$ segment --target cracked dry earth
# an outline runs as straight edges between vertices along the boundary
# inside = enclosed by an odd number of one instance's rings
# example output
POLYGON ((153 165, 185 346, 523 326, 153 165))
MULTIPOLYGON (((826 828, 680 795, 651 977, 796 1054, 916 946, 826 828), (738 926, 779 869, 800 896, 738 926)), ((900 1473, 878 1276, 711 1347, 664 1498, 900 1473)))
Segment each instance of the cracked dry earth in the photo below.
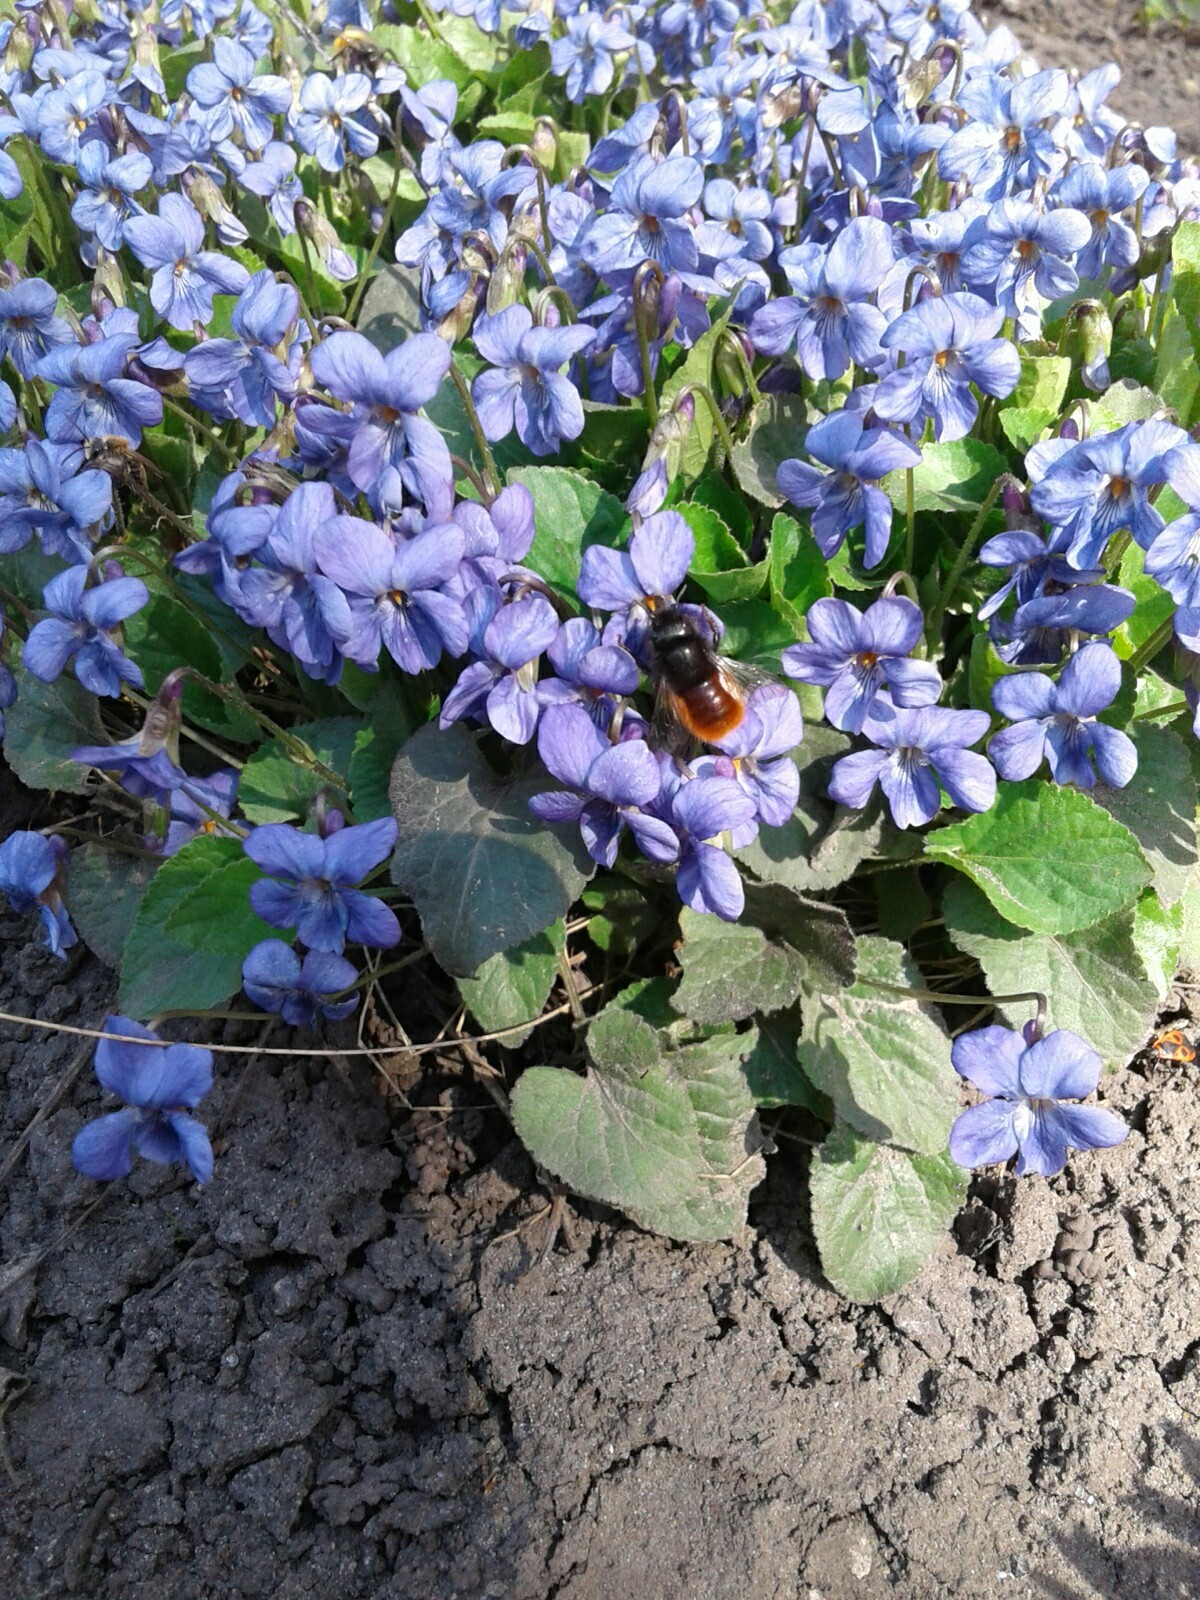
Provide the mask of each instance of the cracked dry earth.
MULTIPOLYGON (((425 1108, 393 1118, 369 1075, 286 1058, 226 1058, 206 1111, 217 1132, 217 1176, 204 1192, 146 1163, 61 1240, 98 1191, 70 1170, 69 1141, 100 1100, 77 1040, 0 1027, 0 1167, 54 1085, 83 1063, 10 1172, 0 1222, 0 1419, 0 1593, 9 1600, 85 1595, 97 1600, 611 1600, 870 1600, 874 1597, 1041 1600, 1188 1600, 1200 1593, 1200 1098, 1196 1068, 1141 1064, 1111 1080, 1110 1101, 1133 1118, 1125 1147, 1078 1161, 1059 1181, 979 1178, 955 1234, 910 1289, 873 1309, 845 1305, 822 1283, 809 1232, 799 1145, 775 1157, 743 1240, 687 1248, 651 1238, 597 1207, 575 1217, 573 1250, 561 1245, 530 1271, 545 1194, 503 1120, 469 1078, 432 1084, 425 1108)), ((64 968, 26 944, 27 925, 0 918, 0 1008, 96 1024, 112 1001, 111 975, 84 954, 64 968)))

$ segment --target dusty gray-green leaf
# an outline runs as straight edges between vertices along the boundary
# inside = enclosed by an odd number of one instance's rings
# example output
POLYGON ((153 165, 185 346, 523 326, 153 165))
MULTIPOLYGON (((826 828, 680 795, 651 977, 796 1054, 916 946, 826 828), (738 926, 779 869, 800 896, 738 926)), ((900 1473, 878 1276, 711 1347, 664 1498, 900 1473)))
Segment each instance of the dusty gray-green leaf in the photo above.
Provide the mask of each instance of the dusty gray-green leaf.
POLYGON ((457 979, 460 996, 482 1031, 490 1033, 529 1023, 530 1027, 499 1041, 505 1048, 513 1049, 524 1042, 543 1009, 557 974, 559 959, 563 949, 565 924, 560 920, 513 949, 500 952, 485 961, 474 977, 457 979))
POLYGON ((801 984, 805 993, 824 992, 845 987, 854 981, 857 961, 855 942, 845 913, 839 908, 794 892, 782 885, 749 883, 745 889, 745 918, 765 931, 770 939, 785 944, 804 961, 801 984))
POLYGON ((1132 905, 1152 874, 1131 832, 1085 793, 1035 780, 1001 785, 993 809, 928 835, 925 852, 972 878, 1006 920, 1039 933, 1068 933, 1087 926, 1132 905))
POLYGON ((864 979, 904 986, 919 985, 919 978, 901 947, 881 938, 858 939, 858 981, 850 988, 825 994, 805 1007, 805 1035, 799 1047, 799 1063, 810 1080, 832 1100, 840 1117, 867 1137, 931 1155, 944 1148, 958 1103, 958 1083, 950 1061, 950 1042, 930 1010, 914 1000, 869 987, 864 979))
MULTIPOLYGON (((1123 1065, 1144 1040, 1162 997, 1140 956, 1134 939, 1135 913, 1131 907, 1089 927, 1065 934, 1041 934, 1018 928, 1001 917, 978 888, 962 879, 948 885, 942 906, 947 928, 955 944, 980 962, 992 994, 1041 990, 1047 996, 1050 1025, 1071 1030, 1087 1039, 1109 1066, 1123 1065)), ((1002 1014, 1010 1026, 1020 1027, 1032 1014, 1029 1002, 1003 1008, 1002 1014)))
POLYGON ((1184 894, 1190 872, 1197 863, 1196 809, 1198 788, 1192 773, 1187 746, 1177 732, 1146 722, 1133 722, 1127 730, 1138 750, 1138 767, 1130 784, 1117 790, 1100 784, 1092 792, 1096 801, 1133 833, 1152 871, 1154 890, 1164 905, 1171 906, 1184 894))
POLYGON ((422 325, 422 304, 419 271, 390 262, 379 269, 365 293, 358 315, 358 329, 382 352, 386 354, 397 347, 412 333, 419 331, 422 325))
POLYGON ((813 1229, 825 1273, 837 1291, 856 1302, 873 1302, 901 1288, 916 1275, 945 1232, 966 1195, 967 1176, 945 1152, 925 1156, 876 1143, 839 1124, 818 1151, 809 1171, 813 1229))
POLYGON ((5 714, 4 755, 15 774, 27 787, 71 794, 85 794, 94 779, 91 769, 72 760, 70 753, 75 747, 105 744, 96 701, 74 678, 65 674, 50 686, 35 679, 19 664, 13 668, 17 686, 17 701, 5 714))
POLYGON ((683 940, 679 955, 683 975, 673 1003, 685 1016, 700 1024, 742 1020, 758 1011, 770 1014, 794 1003, 808 969, 806 958, 781 940, 770 938, 763 929, 748 921, 730 922, 684 908, 679 919, 683 940))
POLYGON ((145 891, 160 862, 147 857, 127 855, 94 843, 84 843, 69 853, 67 878, 67 901, 72 922, 93 953, 109 967, 120 967, 124 945, 145 891))
POLYGON ((483 755, 475 736, 460 724, 443 731, 432 724, 420 729, 401 750, 393 768, 390 789, 392 811, 398 825, 398 842, 392 865, 392 880, 415 902, 429 948, 445 970, 456 976, 470 976, 495 953, 515 947, 563 916, 594 870, 573 827, 548 825, 528 811, 530 797, 554 784, 540 767, 507 776, 496 774, 483 755))
POLYGON ((825 1095, 815 1088, 799 1065, 797 1050, 802 1027, 800 1006, 796 1005, 785 1011, 757 1019, 757 1042, 744 1063, 743 1070, 756 1106, 762 1109, 790 1106, 802 1107, 824 1121, 831 1121, 834 1115, 832 1104, 825 1095))
POLYGON ((585 1077, 560 1068, 534 1067, 524 1072, 511 1097, 515 1129, 535 1159, 578 1194, 618 1207, 640 1226, 676 1239, 711 1240, 731 1237, 744 1226, 749 1194, 764 1174, 753 1101, 741 1064, 756 1043, 753 1034, 722 1035, 664 1054, 655 1066, 643 1067, 641 1055, 630 1061, 610 1060, 602 1067, 594 1063, 585 1077))

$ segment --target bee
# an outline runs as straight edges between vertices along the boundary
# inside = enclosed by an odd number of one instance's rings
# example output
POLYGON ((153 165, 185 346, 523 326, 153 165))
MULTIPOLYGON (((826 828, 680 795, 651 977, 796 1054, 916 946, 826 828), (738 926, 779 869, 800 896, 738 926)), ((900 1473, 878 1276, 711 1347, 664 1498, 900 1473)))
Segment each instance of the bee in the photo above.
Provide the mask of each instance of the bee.
POLYGON ((1190 1044, 1179 1029, 1170 1029, 1159 1034, 1152 1042, 1152 1048, 1157 1059, 1161 1061, 1185 1064, 1192 1062, 1196 1059, 1196 1048, 1190 1044))
POLYGON ((651 611, 650 628, 654 675, 666 721, 702 742, 712 743, 729 735, 740 725, 746 713, 746 690, 757 682, 770 682, 768 675, 721 657, 691 610, 669 604, 651 611))

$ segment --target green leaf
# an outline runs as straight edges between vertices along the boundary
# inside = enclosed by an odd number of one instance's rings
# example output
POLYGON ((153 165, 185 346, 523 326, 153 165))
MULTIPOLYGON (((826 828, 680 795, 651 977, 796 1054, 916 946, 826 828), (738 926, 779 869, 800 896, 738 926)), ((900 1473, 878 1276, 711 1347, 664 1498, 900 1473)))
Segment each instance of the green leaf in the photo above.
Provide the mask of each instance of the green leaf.
POLYGON ((772 522, 768 552, 771 604, 791 629, 797 640, 807 638, 806 613, 817 599, 829 596, 833 593, 828 567, 809 529, 803 528, 793 516, 782 512, 776 514, 772 522))
POLYGON ((71 851, 68 860, 68 908, 75 927, 94 954, 109 967, 119 968, 125 942, 148 884, 160 864, 157 859, 128 855, 95 843, 85 843, 71 851))
POLYGON ((698 481, 689 492, 689 499, 716 512, 727 526, 742 549, 748 550, 753 540, 755 526, 754 519, 742 496, 726 482, 725 478, 717 473, 710 473, 698 481))
MULTIPOLYGON (((955 944, 978 961, 994 994, 1039 990, 1047 995, 1050 1025, 1079 1033, 1099 1052, 1108 1066, 1123 1065, 1144 1040, 1162 997, 1138 954, 1134 938, 1134 910, 1128 908, 1098 923, 1068 934, 1040 934, 1021 929, 1001 918, 978 889, 961 879, 949 884, 942 904, 947 928, 955 944)), ((1029 1003, 1003 1008, 1002 1015, 1011 1026, 1021 1027, 1032 1012, 1029 1003)))
POLYGON ((837 1126, 822 1145, 810 1169, 812 1224, 824 1271, 835 1289, 852 1301, 867 1303, 897 1291, 913 1278, 940 1241, 966 1196, 968 1175, 955 1165, 948 1154, 918 1155, 876 1144, 845 1126, 837 1126))
POLYGON ((691 568, 691 576, 710 598, 719 604, 757 598, 767 583, 770 563, 765 559, 753 566, 748 566, 745 554, 719 514, 702 504, 682 503, 677 507, 695 535, 696 549, 691 568))
POLYGON ((242 853, 239 842, 203 834, 193 839, 158 868, 143 897, 124 947, 118 1003, 122 1013, 144 1020, 167 1010, 203 1010, 220 1005, 241 987, 241 961, 250 945, 238 953, 199 950, 167 931, 167 920, 211 875, 229 864, 232 850, 242 853))
POLYGON ((1131 379, 1119 379, 1095 401, 1095 420, 1092 431, 1099 433, 1109 428, 1116 429, 1128 422, 1144 420, 1161 415, 1165 409, 1163 402, 1152 389, 1137 384, 1131 379))
MULTIPOLYGON (((238 789, 238 804, 247 818, 255 824, 306 819, 319 792, 329 786, 317 772, 295 760, 281 742, 272 738, 253 753, 244 767, 238 789)), ((318 760, 346 780, 357 736, 363 727, 362 718, 347 716, 296 725, 289 732, 308 746, 318 760)))
POLYGON ((1197 785, 1192 773, 1188 747, 1177 733, 1149 722, 1132 722, 1127 731, 1138 749, 1138 768, 1129 785, 1116 790, 1100 784, 1092 791, 1094 799, 1129 830, 1138 843, 1153 873, 1152 886, 1164 906, 1174 905, 1183 894, 1198 858, 1196 825, 1197 785))
POLYGON ((1170 907, 1164 907, 1151 890, 1147 891, 1138 902, 1134 914, 1133 940, 1140 959, 1156 991, 1161 1006, 1179 969, 1184 930, 1185 908, 1182 900, 1170 907))
MULTIPOLYGON (((728 304, 723 311, 715 316, 710 326, 688 351, 685 359, 663 386, 660 398, 660 409, 666 411, 688 383, 700 383, 712 390, 714 365, 717 346, 730 318, 732 307, 728 304)), ((715 432, 710 410, 704 398, 696 394, 694 422, 685 445, 681 469, 683 476, 690 480, 699 477, 704 471, 715 432)))
POLYGON ((413 87, 420 88, 437 79, 450 79, 461 92, 472 82, 472 71, 455 51, 431 37, 429 33, 420 27, 379 24, 372 30, 372 38, 379 48, 390 54, 404 69, 413 87))
POLYGON ((159 52, 159 63, 168 102, 176 102, 183 91, 189 71, 208 57, 208 48, 206 40, 195 40, 189 43, 159 52))
POLYGON ((555 827, 538 820, 527 808, 530 797, 546 788, 546 775, 539 766, 503 778, 488 765, 472 733, 460 724, 443 731, 432 725, 418 730, 399 753, 393 770, 389 796, 400 834, 392 866, 393 879, 412 899, 420 915, 426 941, 442 968, 456 976, 469 976, 498 951, 514 948, 564 915, 594 870, 574 826, 555 827))
POLYGON ((1130 907, 1152 876, 1131 832, 1084 793, 1035 780, 1001 785, 993 809, 932 833, 925 839, 926 854, 947 863, 975 881, 1006 920, 1041 933, 1069 933, 1130 907))
POLYGON ((518 467, 508 473, 509 482, 523 484, 534 497, 535 539, 526 563, 569 601, 577 603, 576 591, 583 551, 594 543, 617 548, 629 524, 629 516, 621 502, 581 474, 561 467, 518 467))
POLYGON ((756 1106, 762 1109, 790 1106, 802 1107, 823 1121, 833 1121, 832 1103, 813 1086, 798 1064, 797 1048, 801 1032, 801 1010, 798 1005, 770 1016, 759 1018, 757 1024, 757 1042, 742 1066, 756 1106))
POLYGON ((858 981, 851 988, 824 995, 819 1004, 805 1008, 805 1035, 799 1047, 800 1065, 811 1081, 832 1099, 840 1117, 866 1136, 932 1155, 944 1148, 958 1104, 957 1078, 950 1063, 950 1042, 928 1006, 867 986, 866 979, 904 986, 919 985, 919 977, 901 947, 881 938, 870 937, 858 939, 858 981))
MULTIPOLYGON (((152 592, 149 603, 124 623, 127 653, 143 671, 146 695, 155 695, 165 675, 181 665, 192 666, 212 682, 223 680, 223 660, 211 632, 179 601, 166 593, 152 592)), ((190 680, 185 682, 182 705, 185 717, 215 732, 225 732, 231 727, 227 706, 215 695, 190 680)))
POLYGON ((556 977, 565 939, 565 924, 561 919, 548 928, 534 935, 516 948, 498 953, 483 963, 475 977, 457 979, 460 996, 482 1031, 490 1033, 529 1023, 530 1027, 499 1042, 506 1048, 514 1049, 524 1042, 544 1007, 556 977))
POLYGON ((1200 223, 1185 220, 1177 228, 1171 241, 1172 272, 1171 295, 1174 310, 1181 319, 1190 337, 1193 362, 1200 361, 1200 223))
POLYGON ((175 943, 198 952, 242 958, 260 941, 277 934, 250 909, 249 887, 263 875, 257 866, 245 855, 240 840, 218 837, 209 841, 221 851, 213 850, 214 862, 209 873, 164 917, 164 930, 175 943))
POLYGON ((721 646, 728 655, 773 674, 779 673, 781 651, 795 641, 791 630, 782 617, 765 602, 757 600, 738 600, 722 605, 721 618, 726 627, 721 646))
POLYGON ((396 348, 411 334, 420 330, 422 306, 419 271, 390 262, 379 269, 366 292, 358 313, 357 329, 385 354, 396 348))
POLYGON ((620 1208, 638 1225, 675 1239, 712 1240, 733 1237, 745 1223, 749 1194, 764 1174, 752 1098, 742 1064, 755 1045, 754 1035, 721 1035, 674 1051, 658 1049, 658 1037, 647 1023, 626 1012, 621 1034, 608 1029, 602 1065, 595 1055, 596 1022, 588 1034, 593 1063, 585 1077, 559 1068, 530 1067, 517 1083, 511 1102, 515 1129, 535 1159, 561 1179, 573 1192, 620 1208), (647 1044, 656 1058, 647 1062, 647 1044))
MULTIPOLYGON (((1144 574, 1145 553, 1134 543, 1124 552, 1119 569, 1119 583, 1133 593, 1136 603, 1134 610, 1115 632, 1113 643, 1117 654, 1127 661, 1175 610, 1175 600, 1153 580, 1144 574)), ((1166 516, 1167 512, 1160 496, 1159 508, 1166 516)))
POLYGON ((1192 415, 1200 378, 1197 373, 1193 342, 1194 330, 1174 307, 1167 312, 1158 342, 1153 389, 1185 426, 1192 415))
POLYGON ((355 820, 361 823, 390 815, 389 783, 396 755, 413 731, 415 724, 403 699, 396 693, 386 693, 374 702, 356 732, 347 770, 355 820))
POLYGON ((785 460, 801 457, 806 430, 814 420, 804 399, 798 394, 781 395, 769 394, 754 406, 747 435, 734 443, 732 459, 733 471, 742 490, 753 499, 769 507, 777 508, 783 505, 785 497, 778 489, 776 475, 779 464, 785 460))
POLYGON ((998 419, 1005 434, 1017 450, 1023 455, 1043 436, 1056 420, 1058 413, 1042 406, 1006 407, 998 412, 998 419))
POLYGON ((647 419, 641 407, 610 405, 584 400, 585 429, 573 445, 564 446, 564 456, 570 464, 579 468, 605 488, 622 498, 633 482, 631 471, 644 457, 647 441, 647 419))
MULTIPOLYGON (((921 511, 968 512, 977 510, 1000 475, 1008 469, 1005 459, 994 447, 969 435, 961 440, 923 445, 921 463, 913 470, 914 510, 921 511)), ((904 509, 906 505, 906 472, 897 470, 883 479, 881 485, 896 507, 904 509)))
POLYGON ((32 677, 19 663, 13 667, 17 686, 17 701, 5 714, 4 755, 17 777, 29 788, 53 790, 70 795, 88 792, 93 780, 91 769, 70 759, 73 748, 106 743, 106 737, 100 721, 96 698, 66 673, 50 686, 32 677))
POLYGON ((1006 411, 1034 408, 1042 409, 1057 417, 1065 401, 1071 374, 1071 363, 1069 357, 1056 355, 1031 355, 1023 353, 1021 359, 1021 375, 1015 388, 999 407, 1002 418, 1006 411))
POLYGON ((684 974, 673 1001, 679 1011, 695 1023, 708 1024, 740 1020, 760 1011, 768 1013, 784 1009, 796 1000, 809 969, 805 956, 780 939, 771 939, 764 929, 747 921, 731 923, 710 915, 702 915, 685 908, 680 917, 682 942, 678 957, 684 974))

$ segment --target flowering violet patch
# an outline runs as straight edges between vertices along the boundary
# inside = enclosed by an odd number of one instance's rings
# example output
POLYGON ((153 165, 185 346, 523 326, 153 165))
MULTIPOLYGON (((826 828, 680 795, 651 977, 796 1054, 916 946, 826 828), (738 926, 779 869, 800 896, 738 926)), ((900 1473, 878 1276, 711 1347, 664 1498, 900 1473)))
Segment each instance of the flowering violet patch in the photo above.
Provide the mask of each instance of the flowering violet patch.
MULTIPOLYGON (((834 1054, 884 1098, 895 1073, 894 989, 939 1004, 903 1114, 826 1125, 812 1167, 813 1228, 830 1281, 859 1302, 896 1290, 951 1212, 955 1162, 1055 1174, 1070 1154, 1119 1142, 1124 1125, 1092 1105, 1099 1058, 1053 1021, 1079 1019, 1069 960, 1044 962, 1042 940, 1085 945, 1183 902, 1196 850, 1193 742, 1200 724, 1200 400, 1195 391, 1200 168, 1173 131, 1126 122, 1115 69, 1043 68, 964 0, 804 0, 785 16, 746 0, 589 8, 567 0, 440 0, 412 9, 336 0, 294 16, 231 0, 37 8, 21 2, 6 45, 0 160, 0 739, 20 782, 72 797, 58 834, 16 829, 0 846, 0 893, 61 958, 82 939, 119 966, 123 1007, 95 1055, 99 1081, 124 1103, 78 1135, 76 1166, 97 1179, 127 1174, 137 1153, 211 1176, 212 1146, 192 1112, 213 1079, 209 1052, 150 1035, 154 1014, 190 1014, 198 1036, 249 1004, 295 1028, 359 1018, 364 1051, 386 1015, 454 1048, 475 1024, 503 1047, 569 1009, 529 1075, 513 1054, 513 1121, 554 1180, 669 1232, 736 1234, 759 1163, 753 1111, 791 1094, 822 1122, 794 1064, 834 1054), (972 1003, 988 1004, 1001 947, 1037 1005, 1037 1024, 953 1033, 955 963, 970 958, 972 1003), (644 1099, 627 1187, 594 1176, 624 1093, 644 1099), (555 1107, 586 1082, 596 1126, 568 1150, 555 1107), (986 1094, 945 1133, 955 1070, 986 1094), (956 924, 955 876, 973 879, 977 932, 956 924), (837 995, 850 982, 869 1024, 850 1034, 837 995), (864 1239, 850 1202, 869 1185, 878 1222, 864 1239), (639 1034, 637 1072, 603 1052, 639 1034)), ((1172 976, 1162 950, 1106 1001, 1121 1046, 1150 1035, 1172 976)))

